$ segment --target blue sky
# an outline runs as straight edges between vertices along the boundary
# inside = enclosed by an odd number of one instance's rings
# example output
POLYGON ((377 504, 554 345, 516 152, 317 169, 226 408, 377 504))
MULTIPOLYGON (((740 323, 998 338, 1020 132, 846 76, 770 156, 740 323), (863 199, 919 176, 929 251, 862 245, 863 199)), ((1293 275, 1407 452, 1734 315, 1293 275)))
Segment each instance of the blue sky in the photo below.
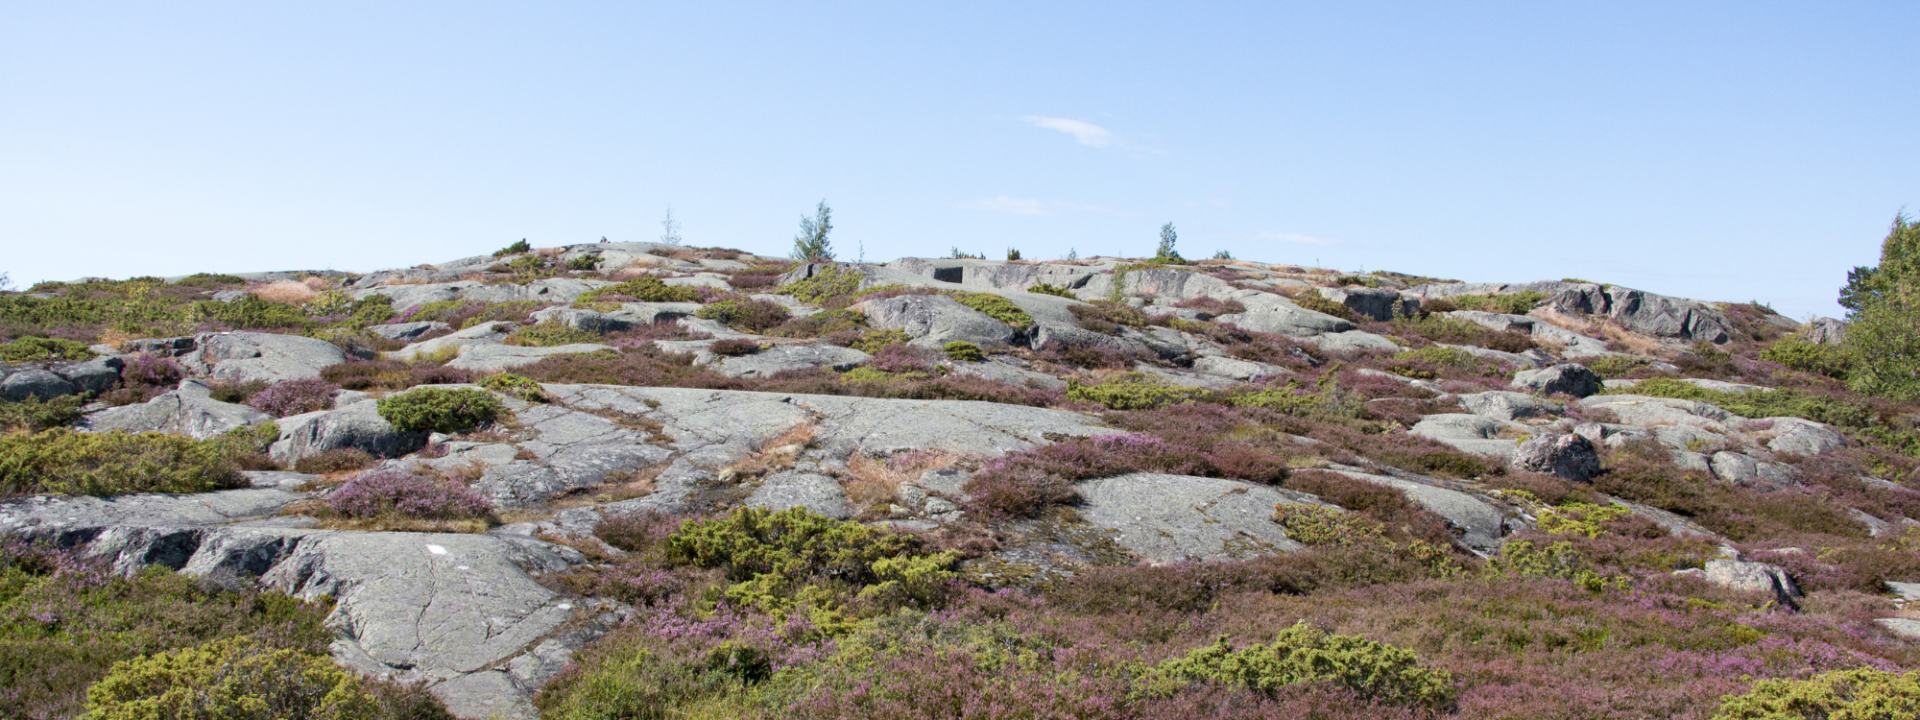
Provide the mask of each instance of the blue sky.
POLYGON ((1920 3, 968 3, 670 4, 604 3, 8 3, 0 6, 0 267, 17 281, 217 271, 404 266, 487 252, 524 237, 536 245, 654 239, 670 202, 689 242, 784 255, 801 215, 823 197, 834 207, 840 255, 878 260, 961 249, 997 257, 1013 246, 1030 258, 1151 253, 1160 223, 1174 221, 1189 257, 1223 249, 1251 259, 1499 282, 1576 277, 1713 300, 1761 300, 1792 316, 1839 313, 1832 299, 1849 266, 1873 263, 1887 224, 1901 207, 1920 208, 1920 3))

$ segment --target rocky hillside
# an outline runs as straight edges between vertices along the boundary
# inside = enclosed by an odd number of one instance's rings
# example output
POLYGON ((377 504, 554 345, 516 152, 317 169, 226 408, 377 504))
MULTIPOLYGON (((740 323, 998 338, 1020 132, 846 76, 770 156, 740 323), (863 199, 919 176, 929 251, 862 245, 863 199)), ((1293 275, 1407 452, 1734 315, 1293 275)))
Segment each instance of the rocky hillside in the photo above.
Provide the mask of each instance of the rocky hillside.
POLYGON ((1581 280, 1479 285, 1390 273, 1353 274, 1244 261, 902 259, 881 265, 797 263, 726 250, 617 243, 527 249, 375 273, 271 273, 48 283, 0 296, 0 529, 1 717, 188 717, 193 704, 260 696, 325 717, 600 718, 665 717, 1451 717, 1496 718, 1763 717, 1793 692, 1881 698, 1912 718, 1920 685, 1920 621, 1901 606, 1920 593, 1919 407, 1853 394, 1824 361, 1845 327, 1829 320, 1805 327, 1760 305, 1707 303, 1581 280), (291 663, 307 663, 312 687, 272 682, 291 663))

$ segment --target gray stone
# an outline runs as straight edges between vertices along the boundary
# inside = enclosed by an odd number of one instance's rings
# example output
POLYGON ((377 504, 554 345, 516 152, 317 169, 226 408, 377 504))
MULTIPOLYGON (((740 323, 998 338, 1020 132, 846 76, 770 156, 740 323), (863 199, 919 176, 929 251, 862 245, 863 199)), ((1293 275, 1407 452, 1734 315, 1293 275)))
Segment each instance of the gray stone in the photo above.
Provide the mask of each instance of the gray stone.
POLYGON ((1357 315, 1377 321, 1388 321, 1399 315, 1418 313, 1419 301, 1416 297, 1403 301, 1400 293, 1393 290, 1376 288, 1319 288, 1318 293, 1326 299, 1343 305, 1357 315))
POLYGON ((1845 437, 1830 427, 1813 421, 1791 417, 1775 417, 1762 420, 1773 424, 1772 430, 1777 434, 1766 445, 1774 451, 1807 456, 1815 455, 1847 446, 1845 437))
POLYGON ((1515 375, 1509 387, 1534 392, 1544 395, 1565 394, 1581 398, 1593 395, 1602 389, 1602 378, 1596 373, 1582 365, 1567 363, 1539 369, 1518 371, 1515 375))
POLYGON ((823 516, 843 520, 852 516, 852 509, 840 484, 831 477, 812 473, 785 471, 767 476, 745 501, 748 506, 781 510, 793 507, 804 507, 823 516))
POLYGON ((1009 364, 996 357, 982 362, 953 362, 946 365, 951 373, 961 375, 971 375, 1009 384, 1049 389, 1061 389, 1067 387, 1067 381, 1054 376, 1009 364))
POLYGON ((1308 337, 1325 333, 1339 333, 1356 329, 1351 322, 1329 315, 1305 309, 1280 295, 1255 291, 1239 291, 1228 298, 1238 300, 1246 308, 1246 312, 1219 316, 1215 320, 1251 331, 1276 333, 1296 337, 1308 337))
POLYGON ((306 495, 277 488, 253 488, 180 495, 166 494, 134 494, 109 497, 77 496, 34 496, 0 501, 0 536, 52 541, 63 546, 88 541, 104 529, 117 526, 195 527, 220 525, 271 515, 293 502, 304 499, 306 495))
POLYGON ((1548 474, 1577 482, 1589 482, 1601 472, 1600 459, 1594 446, 1587 438, 1580 435, 1543 432, 1530 437, 1517 447, 1511 461, 1515 468, 1522 471, 1548 474))
POLYGON ((85 429, 96 432, 119 430, 129 432, 160 432, 202 439, 215 437, 236 429, 260 424, 274 419, 271 415, 247 406, 216 401, 204 393, 192 390, 198 384, 188 380, 183 389, 162 394, 145 403, 109 408, 88 416, 82 424, 85 429))
POLYGON ((768 377, 783 371, 825 367, 837 371, 849 370, 869 360, 873 357, 859 350, 822 343, 780 343, 749 355, 733 356, 719 356, 703 351, 696 359, 697 364, 712 364, 718 372, 729 377, 768 377))
POLYGON ((447 367, 485 373, 495 373, 534 363, 549 357, 572 354, 584 354, 605 351, 615 351, 613 347, 601 344, 579 343, 548 347, 531 347, 496 344, 477 344, 460 345, 459 356, 447 363, 447 367))
POLYGON ((451 348, 456 352, 468 345, 485 344, 495 344, 520 327, 517 323, 501 321, 479 323, 448 335, 411 344, 401 349, 387 354, 390 358, 411 361, 423 356, 437 355, 451 348))
POLYGON ((400 432, 378 413, 378 401, 364 400, 339 409, 314 412, 279 419, 280 439, 271 445, 270 454, 278 462, 290 465, 298 460, 330 450, 344 448, 358 449, 379 457, 394 457, 415 451, 424 446, 428 434, 424 432, 400 432))
POLYGON ((48 369, 70 382, 78 393, 100 393, 112 389, 119 381, 121 371, 124 367, 124 359, 113 356, 104 356, 81 362, 58 363, 51 365, 48 369))
POLYGON ((1233 380, 1246 381, 1257 377, 1288 373, 1285 369, 1273 365, 1223 356, 1207 356, 1194 360, 1193 369, 1199 372, 1233 380))
POLYGON ((1743 454, 1724 451, 1713 453, 1710 463, 1713 474, 1721 480, 1743 485, 1760 485, 1776 489, 1798 485, 1789 467, 1783 464, 1760 461, 1743 454))
POLYGON ((1920 640, 1920 620, 1898 617, 1877 618, 1873 621, 1893 634, 1902 638, 1910 640, 1920 640))
POLYGON ((1603 408, 1612 412, 1625 424, 1643 427, 1654 427, 1664 425, 1688 425, 1718 432, 1725 432, 1724 423, 1736 417, 1716 405, 1700 401, 1632 395, 1595 395, 1581 400, 1578 405, 1583 408, 1603 408))
POLYGON ((1460 542, 1472 550, 1484 554, 1493 552, 1501 546, 1506 525, 1504 513, 1490 504, 1470 494, 1441 486, 1438 480, 1408 473, 1379 474, 1350 469, 1336 469, 1340 474, 1364 481, 1397 489, 1416 503, 1448 520, 1449 524, 1461 533, 1460 542))
POLYGON ((1736 590, 1766 594, 1783 606, 1793 607, 1802 595, 1791 577, 1781 568, 1772 564, 1725 558, 1707 560, 1702 570, 1704 578, 1711 583, 1736 590))
POLYGON ((951 341, 964 341, 987 347, 1010 344, 1016 338, 1016 329, 983 313, 965 306, 945 295, 903 295, 858 303, 854 308, 864 313, 874 328, 903 330, 919 346, 938 348, 951 341))
POLYGON ((278 382, 284 380, 319 377, 322 369, 345 361, 346 355, 340 348, 326 341, 301 336, 252 332, 205 333, 195 337, 196 349, 181 358, 191 372, 225 380, 278 382))
POLYGON ((1489 391, 1458 395, 1460 405, 1475 414, 1506 421, 1528 418, 1559 416, 1564 413, 1564 407, 1559 404, 1530 394, 1506 391, 1489 391))
POLYGON ((1460 350, 1479 358, 1493 361, 1517 368, 1541 368, 1555 363, 1552 356, 1538 349, 1531 349, 1521 353, 1512 353, 1468 345, 1437 344, 1444 347, 1460 350))
POLYGON ((1474 414, 1436 414, 1423 417, 1409 432, 1442 443, 1471 454, 1504 458, 1512 455, 1518 440, 1496 437, 1504 431, 1525 432, 1531 428, 1474 414))
POLYGON ((1192 560, 1227 560, 1299 550, 1303 548, 1271 520, 1276 505, 1323 505, 1313 496, 1242 481, 1149 473, 1134 473, 1115 477, 1081 481, 1075 485, 1083 499, 1078 514, 1094 526, 1110 530, 1116 543, 1147 561, 1158 564, 1192 560))
POLYGON ((437 332, 453 330, 452 326, 443 322, 433 321, 431 322, 411 322, 370 326, 366 329, 375 335, 392 340, 403 340, 412 341, 424 335, 437 332))
POLYGON ((516 443, 450 443, 447 456, 435 459, 407 458, 402 467, 426 466, 446 473, 468 465, 485 468, 472 488, 489 498, 500 509, 534 505, 569 491, 596 486, 616 478, 668 460, 673 451, 653 442, 659 438, 648 432, 622 425, 605 417, 551 405, 539 405, 516 413, 521 434, 529 437, 516 443))
POLYGON ((1844 342, 1847 325, 1844 321, 1828 318, 1818 318, 1807 324, 1804 330, 1806 339, 1817 344, 1838 344, 1844 342))
POLYGON ((17 402, 33 398, 44 400, 74 394, 78 390, 72 382, 48 370, 35 367, 28 367, 18 369, 6 375, 0 382, 0 399, 17 402))
POLYGON ((1388 337, 1357 330, 1324 333, 1310 337, 1309 340, 1325 351, 1337 353, 1361 350, 1400 350, 1401 346, 1388 337))

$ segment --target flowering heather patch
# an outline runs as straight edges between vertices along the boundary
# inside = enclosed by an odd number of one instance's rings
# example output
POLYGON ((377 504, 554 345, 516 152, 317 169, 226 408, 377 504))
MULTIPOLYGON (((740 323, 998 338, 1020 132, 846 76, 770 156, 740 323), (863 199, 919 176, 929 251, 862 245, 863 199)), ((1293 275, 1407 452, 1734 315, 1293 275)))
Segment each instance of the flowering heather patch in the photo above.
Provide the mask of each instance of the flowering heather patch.
POLYGON ((608 334, 601 340, 602 343, 621 348, 633 348, 651 344, 654 340, 702 340, 712 338, 708 333, 688 330, 674 320, 662 320, 650 324, 633 326, 628 329, 608 334))
POLYGON ((334 512, 346 517, 361 519, 370 519, 390 514, 417 519, 451 520, 483 517, 492 511, 491 503, 470 489, 451 481, 424 477, 393 470, 377 470, 354 476, 328 496, 328 504, 334 512))
POLYGON ((276 383, 256 393, 246 401, 246 405, 278 417, 283 417, 332 408, 334 398, 340 390, 339 386, 320 378, 303 378, 276 383))
POLYGON ((349 390, 401 390, 418 385, 459 384, 470 382, 471 377, 466 370, 447 367, 443 364, 425 362, 411 363, 391 359, 368 360, 354 359, 322 369, 322 379, 349 390))
POLYGON ((1048 505, 1072 502, 1079 497, 1072 487, 1073 481, 1139 472, 1236 478, 1260 482, 1275 482, 1286 475, 1285 457, 1253 444, 1196 431, 1174 435, 1173 440, 1146 433, 1128 433, 1070 440, 1012 453, 986 461, 966 486, 977 510, 996 515, 1025 516, 1048 505))
POLYGON ((928 372, 932 369, 928 357, 929 353, 919 348, 903 343, 885 346, 875 353, 873 358, 863 366, 886 373, 928 372))

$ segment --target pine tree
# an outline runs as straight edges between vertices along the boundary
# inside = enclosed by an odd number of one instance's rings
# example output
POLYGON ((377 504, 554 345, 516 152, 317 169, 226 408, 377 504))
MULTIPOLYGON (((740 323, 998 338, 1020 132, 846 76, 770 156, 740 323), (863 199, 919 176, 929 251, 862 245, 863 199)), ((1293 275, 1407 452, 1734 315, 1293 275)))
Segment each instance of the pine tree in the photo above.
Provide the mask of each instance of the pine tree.
POLYGON ((828 238, 831 228, 831 209, 823 198, 818 204, 815 217, 810 218, 803 216, 800 222, 800 231, 795 237, 792 258, 804 262, 831 262, 835 256, 828 238))

